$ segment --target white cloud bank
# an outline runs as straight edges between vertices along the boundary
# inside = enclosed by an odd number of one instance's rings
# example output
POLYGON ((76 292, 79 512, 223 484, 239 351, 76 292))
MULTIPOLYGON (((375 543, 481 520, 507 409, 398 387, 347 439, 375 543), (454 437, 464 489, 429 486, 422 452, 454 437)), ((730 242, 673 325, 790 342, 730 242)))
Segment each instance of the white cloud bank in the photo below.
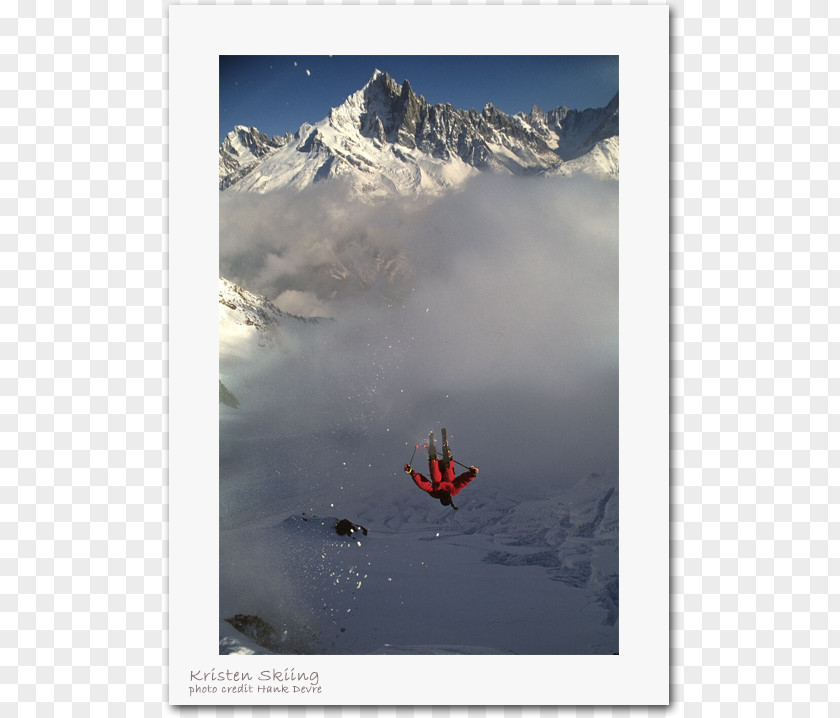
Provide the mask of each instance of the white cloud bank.
POLYGON ((400 201, 378 206, 361 205, 327 186, 300 195, 282 192, 260 196, 221 197, 221 274, 248 288, 274 298, 280 308, 293 313, 334 316, 337 322, 312 330, 282 354, 268 354, 250 376, 251 398, 242 405, 254 422, 243 434, 271 435, 290 452, 280 471, 297 472, 309 487, 341 485, 343 491, 365 490, 372 478, 392 475, 407 460, 406 449, 443 425, 449 428, 457 458, 482 466, 482 477, 516 491, 539 487, 545 481, 572 482, 593 471, 606 472, 618 470, 618 184, 582 178, 551 180, 482 178, 458 193, 426 205, 400 201))

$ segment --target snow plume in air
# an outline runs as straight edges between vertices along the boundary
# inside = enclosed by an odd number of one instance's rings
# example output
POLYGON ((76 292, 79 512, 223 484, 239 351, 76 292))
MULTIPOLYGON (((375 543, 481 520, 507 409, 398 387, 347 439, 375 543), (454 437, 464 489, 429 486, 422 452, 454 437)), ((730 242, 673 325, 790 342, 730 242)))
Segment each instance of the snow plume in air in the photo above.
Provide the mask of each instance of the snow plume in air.
MULTIPOLYGON (((282 191, 263 195, 221 195, 221 273, 294 313, 334 317, 336 321, 309 331, 297 331, 280 352, 266 353, 239 391, 224 381, 240 400, 250 392, 250 407, 261 406, 259 431, 289 442, 288 449, 306 482, 300 493, 322 490, 348 498, 401 469, 415 445, 441 426, 448 427, 457 459, 482 467, 481 479, 515 493, 538 489, 546 482, 572 483, 592 472, 618 471, 618 185, 585 178, 566 178, 555 181, 480 177, 459 192, 423 205, 402 200, 376 205, 361 204, 327 186, 300 193, 282 191)), ((383 490, 411 490, 394 482, 383 490)))

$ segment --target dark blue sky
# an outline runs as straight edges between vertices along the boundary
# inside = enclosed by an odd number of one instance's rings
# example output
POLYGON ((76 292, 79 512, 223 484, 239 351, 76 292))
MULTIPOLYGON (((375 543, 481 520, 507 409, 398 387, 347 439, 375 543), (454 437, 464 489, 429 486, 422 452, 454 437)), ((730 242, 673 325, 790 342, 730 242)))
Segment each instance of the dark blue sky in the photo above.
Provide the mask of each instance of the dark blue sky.
POLYGON ((220 93, 219 142, 237 124, 253 126, 270 135, 296 130, 304 122, 314 123, 324 118, 332 107, 340 105, 349 95, 363 87, 377 68, 386 72, 399 83, 408 78, 414 91, 433 103, 447 102, 460 109, 480 109, 489 101, 508 114, 529 110, 535 104, 546 110, 562 105, 575 109, 605 106, 619 89, 618 56, 441 56, 219 56, 220 93))

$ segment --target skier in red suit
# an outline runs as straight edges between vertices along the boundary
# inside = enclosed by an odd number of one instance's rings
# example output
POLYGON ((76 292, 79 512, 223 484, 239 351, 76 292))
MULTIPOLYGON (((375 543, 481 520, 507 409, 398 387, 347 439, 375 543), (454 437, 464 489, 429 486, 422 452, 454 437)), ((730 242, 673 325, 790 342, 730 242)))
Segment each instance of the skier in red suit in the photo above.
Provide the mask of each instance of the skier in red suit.
POLYGON ((451 450, 449 446, 445 429, 442 429, 444 458, 438 461, 433 432, 430 433, 428 449, 429 453, 429 469, 430 479, 417 472, 407 463, 404 468, 419 488, 440 501, 442 505, 446 506, 450 505, 457 510, 451 498, 464 488, 478 473, 478 467, 470 466, 467 471, 457 476, 455 475, 451 450))

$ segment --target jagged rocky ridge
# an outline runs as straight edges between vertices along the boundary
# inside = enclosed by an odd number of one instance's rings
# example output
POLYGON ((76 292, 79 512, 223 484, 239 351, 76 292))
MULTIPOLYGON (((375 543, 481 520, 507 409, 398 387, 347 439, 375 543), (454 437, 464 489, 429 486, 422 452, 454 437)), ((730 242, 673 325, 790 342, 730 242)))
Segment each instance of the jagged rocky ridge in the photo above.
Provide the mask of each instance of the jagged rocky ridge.
POLYGON ((260 337, 263 344, 268 338, 271 332, 283 321, 290 321, 308 324, 316 324, 326 319, 318 317, 304 317, 288 313, 279 309, 267 298, 243 288, 220 276, 219 281, 219 299, 220 309, 225 317, 224 306, 229 310, 228 315, 233 323, 254 328, 260 337))
POLYGON ((254 168, 262 158, 288 143, 294 137, 290 132, 283 136, 269 136, 261 132, 257 128, 237 125, 224 139, 219 149, 219 188, 224 189, 239 180, 254 168))
POLYGON ((344 179, 356 195, 370 197, 402 195, 437 194, 457 186, 470 176, 482 172, 523 175, 587 173, 605 177, 618 177, 618 95, 604 108, 577 111, 562 106, 546 112, 535 106, 530 113, 509 115, 488 103, 481 111, 457 109, 449 104, 431 104, 414 92, 407 79, 400 85, 384 72, 376 71, 368 83, 315 125, 305 124, 295 133, 270 138, 254 128, 236 127, 220 146, 220 190, 265 192, 288 185, 299 189, 324 180, 344 179))

